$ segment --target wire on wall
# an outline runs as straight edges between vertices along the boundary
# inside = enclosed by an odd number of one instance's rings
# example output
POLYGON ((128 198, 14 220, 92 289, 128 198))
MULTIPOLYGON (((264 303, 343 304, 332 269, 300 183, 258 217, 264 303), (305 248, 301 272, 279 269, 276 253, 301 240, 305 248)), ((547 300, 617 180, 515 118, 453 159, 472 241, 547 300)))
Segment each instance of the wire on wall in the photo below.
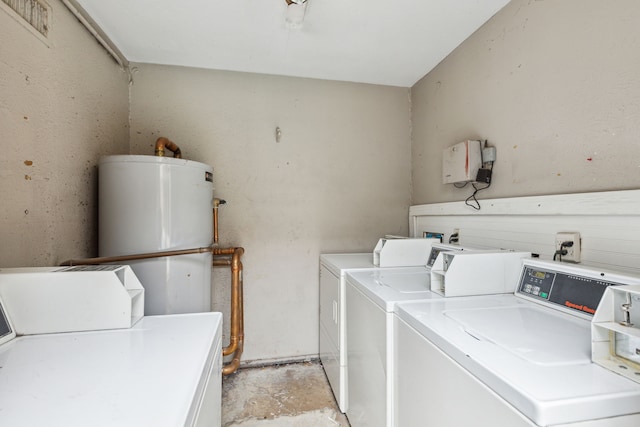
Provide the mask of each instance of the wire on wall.
POLYGON ((471 207, 476 210, 480 210, 481 208, 480 204, 476 197, 477 193, 483 190, 488 189, 491 185, 491 178, 493 167, 494 162, 488 162, 489 178, 488 182, 485 186, 481 187, 476 187, 477 182, 472 182, 471 185, 474 190, 472 194, 465 200, 465 204, 471 207))
MULTIPOLYGON (((494 163, 496 158, 495 147, 487 147, 487 140, 483 140, 482 159, 482 163, 481 167, 478 171, 475 181, 470 183, 474 191, 465 201, 466 205, 471 207, 476 210, 480 210, 481 208, 480 204, 476 197, 479 192, 487 189, 491 186, 493 169, 494 163), (487 184, 483 186, 479 185, 487 184)), ((463 188, 466 184, 458 188, 463 188)))

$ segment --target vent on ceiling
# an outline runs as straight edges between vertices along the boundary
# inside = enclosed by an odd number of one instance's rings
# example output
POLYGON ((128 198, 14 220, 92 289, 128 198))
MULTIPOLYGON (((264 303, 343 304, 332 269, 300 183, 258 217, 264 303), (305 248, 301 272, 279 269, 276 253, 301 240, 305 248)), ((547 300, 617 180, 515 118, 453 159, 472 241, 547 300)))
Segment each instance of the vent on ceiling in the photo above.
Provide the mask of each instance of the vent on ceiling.
POLYGON ((21 17, 32 27, 41 34, 46 37, 48 36, 49 23, 49 7, 43 0, 3 0, 1 1, 7 5, 21 17))

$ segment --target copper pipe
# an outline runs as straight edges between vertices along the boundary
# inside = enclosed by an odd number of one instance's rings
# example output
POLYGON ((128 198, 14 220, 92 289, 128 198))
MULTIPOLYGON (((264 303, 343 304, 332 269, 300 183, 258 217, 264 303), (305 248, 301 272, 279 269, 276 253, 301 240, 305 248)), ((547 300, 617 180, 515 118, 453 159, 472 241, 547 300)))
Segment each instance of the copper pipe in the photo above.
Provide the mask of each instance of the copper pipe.
POLYGON ((238 348, 231 362, 230 362, 223 367, 222 372, 223 375, 228 375, 233 373, 239 368, 240 364, 240 359, 243 349, 243 341, 241 338, 238 344, 238 348))
POLYGON ((218 209, 220 205, 222 205, 226 204, 226 201, 222 199, 215 198, 214 200, 213 211, 213 243, 216 244, 218 243, 218 209))
POLYGON ((146 259, 172 256, 212 252, 214 248, 208 247, 197 248, 147 253, 127 255, 117 256, 100 257, 81 259, 73 259, 65 261, 59 265, 63 266, 84 265, 111 263, 116 263, 125 261, 129 261, 146 259))
POLYGON ((244 252, 244 248, 235 248, 232 260, 232 281, 231 300, 232 298, 230 346, 223 348, 223 357, 233 353, 233 359, 229 364, 225 365, 222 372, 224 376, 235 372, 238 368, 240 364, 240 359, 243 351, 244 337, 243 297, 242 274, 242 264, 240 258, 244 252))
POLYGON ((237 249, 238 250, 242 250, 242 253, 244 253, 244 249, 242 248, 212 248, 213 255, 234 255, 237 249))
POLYGON ((213 219, 213 243, 216 244, 218 243, 218 207, 216 204, 217 199, 214 200, 213 219))
POLYGON ((229 248, 227 249, 221 249, 218 251, 227 253, 233 250, 233 257, 231 261, 231 270, 232 274, 231 283, 231 302, 230 325, 230 332, 229 345, 223 349, 223 356, 227 356, 237 351, 240 337, 243 333, 242 293, 242 264, 240 258, 244 252, 244 248, 229 248))
POLYGON ((165 148, 173 152, 173 158, 180 158, 182 157, 180 148, 176 144, 165 137, 160 137, 156 140, 155 147, 155 156, 165 157, 165 148))

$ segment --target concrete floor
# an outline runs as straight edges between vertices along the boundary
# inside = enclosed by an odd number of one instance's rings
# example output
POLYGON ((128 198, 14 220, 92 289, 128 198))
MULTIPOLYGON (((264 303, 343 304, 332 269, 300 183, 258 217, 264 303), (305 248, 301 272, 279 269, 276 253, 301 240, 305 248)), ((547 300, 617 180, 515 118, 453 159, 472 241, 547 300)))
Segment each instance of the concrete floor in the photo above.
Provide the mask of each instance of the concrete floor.
POLYGON ((241 369, 223 379, 222 402, 222 427, 236 426, 247 427, 348 427, 349 424, 344 414, 340 413, 320 362, 303 362, 290 364, 241 369))

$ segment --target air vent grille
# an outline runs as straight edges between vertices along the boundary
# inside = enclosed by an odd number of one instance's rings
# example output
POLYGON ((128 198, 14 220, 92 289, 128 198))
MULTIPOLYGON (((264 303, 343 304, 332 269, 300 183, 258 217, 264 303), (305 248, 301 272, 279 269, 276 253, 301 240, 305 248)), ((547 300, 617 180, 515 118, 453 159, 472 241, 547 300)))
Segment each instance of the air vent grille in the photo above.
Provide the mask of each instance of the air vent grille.
POLYGON ((49 10, 48 6, 44 1, 36 0, 2 0, 2 2, 6 4, 36 30, 47 38, 49 26, 49 10))

